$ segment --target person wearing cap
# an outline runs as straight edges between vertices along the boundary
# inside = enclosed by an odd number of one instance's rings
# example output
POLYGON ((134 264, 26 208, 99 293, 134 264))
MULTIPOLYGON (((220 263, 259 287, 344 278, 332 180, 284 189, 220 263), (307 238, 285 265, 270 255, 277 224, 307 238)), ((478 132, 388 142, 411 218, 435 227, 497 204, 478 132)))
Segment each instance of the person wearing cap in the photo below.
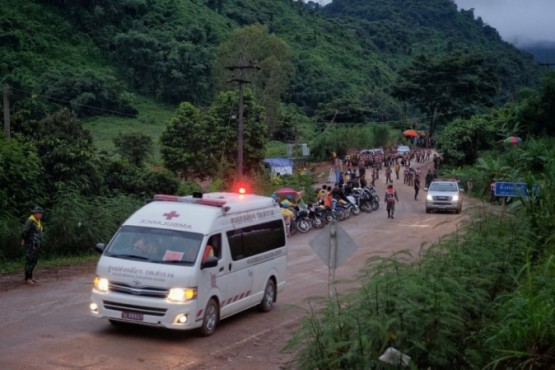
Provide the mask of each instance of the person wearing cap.
POLYGON ((25 283, 32 285, 39 283, 33 278, 33 271, 38 261, 38 257, 39 251, 42 245, 43 227, 41 220, 44 212, 42 207, 36 206, 31 210, 31 216, 26 220, 21 234, 22 238, 21 244, 26 248, 25 279, 25 283))

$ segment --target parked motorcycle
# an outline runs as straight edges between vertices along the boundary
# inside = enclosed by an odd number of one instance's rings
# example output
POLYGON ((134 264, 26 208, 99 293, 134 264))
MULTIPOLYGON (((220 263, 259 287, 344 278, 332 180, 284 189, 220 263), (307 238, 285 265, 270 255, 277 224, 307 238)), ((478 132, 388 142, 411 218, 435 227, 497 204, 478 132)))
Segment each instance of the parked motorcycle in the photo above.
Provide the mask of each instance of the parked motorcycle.
POLYGON ((324 227, 326 222, 325 221, 324 208, 320 206, 317 206, 311 203, 309 203, 307 208, 308 212, 308 217, 310 220, 312 225, 315 229, 319 229, 324 227))
POLYGON ((289 231, 289 235, 293 235, 299 232, 304 233, 308 232, 311 228, 312 224, 308 216, 309 212, 305 209, 300 209, 297 207, 292 211, 296 214, 291 222, 289 231))
POLYGON ((369 200, 371 205, 372 211, 376 211, 379 207, 379 199, 380 199, 374 187, 372 186, 366 186, 363 190, 366 196, 369 200))
POLYGON ((362 188, 354 188, 352 192, 352 195, 354 199, 360 210, 368 213, 372 212, 372 208, 371 204, 370 199, 366 193, 364 192, 362 188))
POLYGON ((349 211, 352 215, 359 215, 361 211, 360 207, 358 205, 357 201, 353 195, 347 195, 346 197, 348 201, 345 206, 349 211))
POLYGON ((333 199, 333 211, 335 212, 335 216, 338 221, 342 221, 346 219, 350 214, 351 213, 335 199, 333 199))

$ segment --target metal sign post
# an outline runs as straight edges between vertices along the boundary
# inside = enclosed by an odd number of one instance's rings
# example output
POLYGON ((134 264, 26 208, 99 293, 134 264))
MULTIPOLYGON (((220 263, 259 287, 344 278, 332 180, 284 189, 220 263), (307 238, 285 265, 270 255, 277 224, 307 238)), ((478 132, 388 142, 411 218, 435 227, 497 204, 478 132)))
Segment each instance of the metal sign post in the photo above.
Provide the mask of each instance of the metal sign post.
POLYGON ((358 246, 355 241, 351 239, 347 232, 339 225, 337 225, 337 221, 333 220, 330 224, 330 230, 324 229, 313 238, 309 243, 311 247, 325 264, 329 267, 328 276, 328 285, 329 296, 331 297, 335 295, 335 288, 333 287, 335 278, 335 269, 343 264, 358 248, 358 246))
POLYGON ((328 294, 330 298, 334 296, 333 284, 335 277, 335 271, 337 258, 337 244, 336 225, 337 221, 335 219, 331 222, 330 231, 330 237, 329 260, 329 266, 328 289, 328 294))

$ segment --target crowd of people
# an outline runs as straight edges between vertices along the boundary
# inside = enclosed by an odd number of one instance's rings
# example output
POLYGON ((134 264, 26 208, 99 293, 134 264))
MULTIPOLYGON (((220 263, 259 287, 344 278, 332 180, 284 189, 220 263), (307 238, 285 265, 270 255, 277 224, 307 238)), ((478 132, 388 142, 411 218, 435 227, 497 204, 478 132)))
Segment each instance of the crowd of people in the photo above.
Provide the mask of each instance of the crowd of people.
MULTIPOLYGON (((316 190, 316 202, 330 207, 333 199, 342 200, 351 193, 353 188, 358 187, 362 188, 368 185, 375 186, 376 182, 380 177, 381 169, 385 177, 385 182, 389 190, 393 188, 394 179, 399 181, 402 174, 404 184, 414 188, 414 199, 418 201, 418 196, 422 183, 422 177, 425 182, 425 187, 428 187, 432 180, 436 178, 441 158, 429 148, 417 148, 405 153, 397 153, 396 146, 391 146, 378 151, 365 151, 351 150, 343 159, 333 156, 333 168, 328 179, 328 183, 334 183, 334 186, 324 185, 316 190), (423 175, 420 167, 424 163, 432 160, 434 165, 423 175)), ((394 204, 388 204, 388 208, 393 208, 388 214, 393 219, 394 204)), ((394 197, 389 197, 386 191, 386 200, 392 198, 398 201, 396 191, 394 197)))
MULTIPOLYGON (((358 181, 360 186, 364 186, 366 172, 369 172, 371 179, 371 184, 375 186, 375 181, 379 179, 380 171, 385 168, 386 181, 393 182, 393 172, 395 172, 396 179, 399 179, 401 167, 405 168, 404 175, 411 175, 406 171, 411 169, 411 164, 426 162, 432 158, 432 150, 428 148, 418 148, 402 154, 397 153, 396 147, 389 147, 380 151, 374 152, 351 150, 348 152, 344 159, 333 157, 334 174, 336 175, 335 181, 341 185, 350 181, 358 181)), ((433 155, 434 163, 439 163, 439 157, 433 155)))
MULTIPOLYGON (((348 196, 352 194, 354 188, 364 188, 368 186, 375 186, 376 182, 380 177, 381 169, 385 177, 385 182, 388 186, 384 198, 387 204, 388 218, 394 218, 394 202, 399 200, 396 192, 393 188, 394 178, 399 181, 402 173, 404 184, 415 188, 414 199, 418 201, 418 195, 421 185, 421 166, 416 166, 432 159, 434 163, 434 169, 430 169, 425 176, 426 187, 436 177, 436 173, 439 163, 439 157, 428 148, 417 148, 405 153, 398 154, 395 147, 390 147, 375 152, 351 150, 343 159, 333 156, 333 165, 327 183, 316 188, 314 193, 308 200, 310 204, 316 204, 328 209, 332 207, 334 200, 338 202, 346 202, 348 196)), ((298 205, 290 198, 280 202, 283 215, 288 225, 294 217, 294 212, 290 210, 298 205)))

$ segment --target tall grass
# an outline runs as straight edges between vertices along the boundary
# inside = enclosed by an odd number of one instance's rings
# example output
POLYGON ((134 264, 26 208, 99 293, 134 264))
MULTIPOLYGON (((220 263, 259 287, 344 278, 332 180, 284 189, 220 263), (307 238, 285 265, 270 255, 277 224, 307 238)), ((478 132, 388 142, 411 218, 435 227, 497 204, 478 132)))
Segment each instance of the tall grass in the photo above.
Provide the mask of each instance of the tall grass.
POLYGON ((418 261, 404 253, 385 259, 371 259, 361 278, 362 289, 318 303, 324 307, 312 311, 288 345, 297 349, 296 365, 303 369, 366 369, 397 368, 379 361, 379 355, 390 345, 412 357, 410 368, 427 369, 525 369, 534 370, 553 369, 555 362, 555 255, 553 221, 555 214, 555 154, 551 140, 539 140, 528 143, 526 150, 513 149, 504 156, 489 155, 481 159, 473 169, 451 169, 450 173, 464 180, 474 177, 474 195, 483 196, 489 194, 486 186, 491 177, 539 185, 539 192, 515 201, 500 213, 476 213, 460 232, 422 251, 418 261))
POLYGON ((304 320, 302 327, 290 343, 291 347, 298 349, 297 364, 302 369, 371 369, 390 368, 377 359, 387 347, 394 347, 410 356, 413 368, 453 369, 478 369, 487 359, 481 349, 484 338, 479 329, 493 316, 492 304, 501 293, 511 290, 514 285, 515 267, 523 263, 526 240, 523 236, 526 225, 513 218, 499 220, 478 216, 467 227, 464 232, 445 240, 422 252, 422 258, 417 260, 405 253, 384 259, 372 258, 361 277, 363 288, 351 293, 337 296, 335 300, 326 302, 324 310, 315 311, 304 320))
POLYGON ((499 369, 553 369, 555 362, 555 258, 552 256, 543 263, 535 268, 528 260, 521 272, 523 284, 520 285, 514 294, 501 296, 499 308, 498 320, 488 326, 486 330, 489 334, 488 345, 494 354, 495 359, 488 364, 488 368, 499 369))

